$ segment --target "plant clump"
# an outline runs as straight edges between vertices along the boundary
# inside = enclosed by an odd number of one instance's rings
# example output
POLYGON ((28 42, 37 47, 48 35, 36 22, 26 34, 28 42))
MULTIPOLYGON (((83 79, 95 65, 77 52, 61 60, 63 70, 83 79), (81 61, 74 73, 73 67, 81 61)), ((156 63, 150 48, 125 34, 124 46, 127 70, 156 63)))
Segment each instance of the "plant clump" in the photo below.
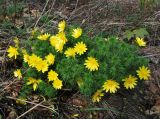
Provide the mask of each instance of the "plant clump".
MULTIPOLYGON (((61 21, 58 25, 58 30, 57 34, 43 33, 38 30, 34 29, 31 33, 31 37, 25 41, 21 47, 18 45, 14 46, 10 46, 7 51, 9 58, 17 59, 21 59, 23 63, 22 69, 18 69, 14 71, 14 76, 20 79, 24 80, 24 84, 21 90, 20 97, 25 97, 31 94, 35 93, 43 95, 47 97, 54 97, 60 90, 67 89, 79 90, 84 95, 92 97, 92 102, 99 102, 104 95, 104 93, 116 93, 119 89, 123 87, 127 89, 133 89, 137 85, 138 81, 143 80, 149 79, 150 75, 150 71, 148 67, 148 60, 143 57, 138 55, 139 46, 127 43, 115 37, 110 37, 106 39, 97 35, 93 38, 88 37, 85 33, 81 28, 70 27, 66 27, 66 21, 61 21)), ((145 41, 139 38, 134 41, 140 46, 146 46, 145 41)), ((17 41, 16 44, 20 44, 17 41)))

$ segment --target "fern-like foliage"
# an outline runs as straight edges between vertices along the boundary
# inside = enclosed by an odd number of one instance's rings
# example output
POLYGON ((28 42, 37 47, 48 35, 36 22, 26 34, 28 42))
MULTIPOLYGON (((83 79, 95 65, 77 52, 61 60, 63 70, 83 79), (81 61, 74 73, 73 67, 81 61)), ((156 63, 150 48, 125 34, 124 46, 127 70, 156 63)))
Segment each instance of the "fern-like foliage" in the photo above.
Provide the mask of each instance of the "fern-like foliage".
MULTIPOLYGON (((46 56, 50 53, 55 56, 55 60, 54 64, 49 65, 47 71, 43 72, 39 71, 34 67, 32 67, 27 63, 23 60, 23 70, 25 70, 24 77, 24 81, 25 83, 22 89, 21 94, 22 96, 30 94, 34 92, 41 94, 48 97, 53 97, 57 94, 58 90, 53 87, 52 83, 48 79, 48 72, 52 70, 58 73, 58 77, 63 83, 62 89, 66 89, 79 90, 83 95, 90 96, 99 89, 101 89, 106 80, 112 79, 122 85, 122 80, 129 75, 136 75, 136 71, 139 67, 148 65, 148 60, 143 57, 138 55, 139 47, 125 42, 115 37, 108 37, 107 39, 99 36, 96 36, 92 38, 89 37, 84 33, 78 38, 75 39, 72 35, 73 27, 66 29, 66 37, 68 41, 64 44, 62 52, 58 52, 51 44, 49 38, 46 40, 38 40, 38 36, 42 34, 38 31, 27 40, 28 41, 23 42, 23 49, 26 49, 26 53, 31 56, 33 53, 44 60, 46 56), (64 52, 70 47, 74 48, 76 43, 81 42, 87 45, 87 50, 84 54, 80 55, 76 54, 75 57, 66 57, 64 52), (92 71, 86 68, 84 64, 87 57, 93 57, 97 60, 99 65, 98 70, 92 71), (37 83, 36 87, 33 85, 33 89, 38 89, 35 91, 31 90, 32 86, 28 82, 28 77, 32 77, 36 79, 41 79, 41 82, 37 83)), ((22 52, 21 56, 23 59, 24 53, 22 52)))

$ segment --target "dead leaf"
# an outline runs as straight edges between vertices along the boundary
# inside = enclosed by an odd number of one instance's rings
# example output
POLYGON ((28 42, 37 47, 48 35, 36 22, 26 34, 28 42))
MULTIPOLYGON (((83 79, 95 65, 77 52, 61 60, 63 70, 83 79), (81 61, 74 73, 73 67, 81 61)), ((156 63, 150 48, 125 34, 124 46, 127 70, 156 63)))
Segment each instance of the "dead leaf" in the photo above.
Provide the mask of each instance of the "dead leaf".
POLYGON ((16 119, 17 116, 18 118, 18 116, 15 109, 12 109, 9 114, 7 118, 5 119, 16 119))
POLYGON ((0 62, 4 62, 4 58, 2 57, 0 57, 0 62))
POLYGON ((159 80, 160 78, 160 68, 158 68, 154 71, 153 72, 153 78, 159 80))
POLYGON ((67 102, 70 104, 75 105, 81 107, 86 107, 87 103, 87 101, 83 99, 77 98, 71 98, 73 99, 69 99, 67 102))
POLYGON ((15 22, 15 26, 18 28, 22 27, 24 24, 22 20, 20 19, 16 19, 15 22))
POLYGON ((150 109, 152 110, 148 110, 147 109, 146 114, 152 115, 155 114, 160 115, 160 105, 155 105, 157 106, 154 106, 150 109))
POLYGON ((151 115, 155 114, 160 115, 160 96, 159 96, 154 100, 156 100, 155 104, 151 109, 146 111, 146 114, 151 115))
POLYGON ((30 14, 26 13, 23 13, 23 17, 27 17, 26 18, 30 17, 30 14))
POLYGON ((34 9, 29 12, 31 12, 31 16, 36 17, 36 19, 39 15, 40 17, 40 13, 39 10, 34 9))
POLYGON ((149 85, 149 90, 154 94, 156 94, 159 89, 157 85, 154 84, 156 83, 150 82, 149 85))

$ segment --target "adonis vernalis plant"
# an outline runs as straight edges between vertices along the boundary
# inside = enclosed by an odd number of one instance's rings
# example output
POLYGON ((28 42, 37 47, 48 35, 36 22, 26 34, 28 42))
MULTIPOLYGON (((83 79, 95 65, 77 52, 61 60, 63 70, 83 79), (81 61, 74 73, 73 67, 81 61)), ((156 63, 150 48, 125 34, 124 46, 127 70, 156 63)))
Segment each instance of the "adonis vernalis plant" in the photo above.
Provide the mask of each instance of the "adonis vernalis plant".
MULTIPOLYGON (((66 27, 66 21, 61 21, 58 25, 58 29, 57 34, 47 33, 41 33, 38 29, 31 31, 31 37, 23 43, 23 47, 20 47, 16 42, 14 46, 9 46, 8 50, 7 50, 9 58, 18 59, 22 59, 23 67, 14 71, 14 76, 20 79, 24 80, 24 84, 21 90, 20 97, 23 98, 33 93, 40 94, 49 97, 54 97, 60 90, 66 89, 79 90, 83 94, 88 96, 92 96, 92 102, 99 102, 103 96, 107 93, 116 93, 120 88, 131 89, 135 88, 139 80, 145 80, 149 79, 150 75, 150 71, 148 67, 148 60, 138 55, 138 51, 139 49, 138 45, 129 44, 115 37, 108 37, 106 41, 105 38, 97 36, 91 38, 86 35, 84 31, 80 28, 70 27, 66 27)), ((136 41, 141 47, 146 45, 143 39, 137 38, 136 41)))

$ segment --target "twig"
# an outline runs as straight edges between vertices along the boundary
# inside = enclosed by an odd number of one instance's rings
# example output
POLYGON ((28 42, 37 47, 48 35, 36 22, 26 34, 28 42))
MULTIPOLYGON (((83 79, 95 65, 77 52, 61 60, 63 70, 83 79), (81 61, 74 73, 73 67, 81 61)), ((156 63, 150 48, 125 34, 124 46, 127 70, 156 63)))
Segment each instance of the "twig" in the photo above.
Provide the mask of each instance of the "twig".
MULTIPOLYGON (((9 80, 13 80, 13 81, 8 84, 8 85, 3 88, 3 90, 0 90, 0 93, 4 93, 2 92, 4 91, 10 86, 17 80, 15 77, 14 81, 13 79, 14 77, 13 76, 8 79, 9 80)), ((29 69, 28 67, 23 73, 22 75, 24 75, 29 69)))
POLYGON ((5 53, 7 51, 5 50, 0 50, 0 53, 5 53))
MULTIPOLYGON (((109 21, 105 20, 107 21, 103 21, 103 22, 99 24, 104 24, 108 26, 115 25, 121 25, 119 26, 124 25, 132 25, 134 23, 130 22, 114 22, 106 23, 109 21)), ((142 24, 147 25, 160 25, 160 22, 142 22, 142 24)))
MULTIPOLYGON (((24 100, 21 99, 8 96, 6 96, 6 98, 15 100, 19 100, 25 102, 29 104, 37 105, 37 103, 32 102, 24 100)), ((38 105, 38 106, 51 110, 57 114, 58 115, 59 115, 55 110, 55 109, 49 107, 41 104, 38 105)))
POLYGON ((50 0, 47 0, 47 1, 41 13, 41 14, 37 20, 35 24, 34 29, 36 27, 44 12, 50 0))
POLYGON ((75 11, 78 5, 79 1, 79 0, 77 0, 75 7, 75 11))
POLYGON ((43 101, 37 104, 22 114, 18 117, 15 119, 19 119, 34 109, 44 102, 44 99, 43 101))
POLYGON ((6 70, 5 64, 4 64, 6 61, 6 56, 7 50, 12 41, 11 38, 8 43, 6 48, 2 57, 4 58, 4 62, 2 62, 1 68, 3 71, 3 78, 5 78, 6 70))
POLYGON ((153 54, 149 55, 142 56, 146 58, 151 57, 160 56, 160 54, 153 54))
MULTIPOLYGON (((46 13, 50 14, 55 4, 56 0, 54 0, 52 3, 51 8, 44 14, 48 14, 46 13)), ((42 24, 41 29, 45 24, 44 22, 43 25, 42 24)), ((49 20, 48 23, 51 21, 53 20, 49 20)), ((47 17, 48 19, 48 16, 47 17)))

